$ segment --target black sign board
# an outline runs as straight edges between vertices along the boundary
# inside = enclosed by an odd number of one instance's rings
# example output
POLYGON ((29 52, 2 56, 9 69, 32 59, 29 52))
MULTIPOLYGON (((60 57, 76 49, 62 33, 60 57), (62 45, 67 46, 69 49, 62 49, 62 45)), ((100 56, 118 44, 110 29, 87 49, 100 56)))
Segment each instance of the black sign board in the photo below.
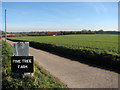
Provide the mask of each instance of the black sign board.
POLYGON ((33 60, 33 56, 12 56, 11 59, 11 68, 12 72, 19 73, 23 73, 32 72, 30 73, 34 72, 34 67, 33 60))

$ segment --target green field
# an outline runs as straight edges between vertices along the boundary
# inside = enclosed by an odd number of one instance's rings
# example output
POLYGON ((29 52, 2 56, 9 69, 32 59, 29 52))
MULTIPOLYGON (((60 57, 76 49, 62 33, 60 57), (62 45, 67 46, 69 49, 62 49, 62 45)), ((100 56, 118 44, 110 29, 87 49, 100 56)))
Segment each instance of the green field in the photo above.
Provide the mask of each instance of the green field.
POLYGON ((106 66, 106 65, 110 67, 114 66, 118 68, 118 62, 120 62, 120 55, 118 53, 118 35, 106 34, 91 34, 93 35, 87 34, 84 34, 80 35, 71 35, 53 36, 41 36, 23 37, 9 37, 8 39, 15 41, 28 41, 30 42, 30 46, 44 50, 49 51, 60 53, 65 56, 68 56, 78 58, 79 60, 83 59, 88 62, 103 65, 101 66, 106 66))
POLYGON ((2 87, 3 89, 7 89, 14 88, 12 89, 19 88, 27 88, 25 89, 30 88, 63 88, 67 87, 65 86, 60 82, 57 80, 43 69, 38 65, 37 65, 35 61, 34 63, 34 73, 31 74, 34 74, 28 77, 25 77, 23 74, 21 77, 17 77, 16 74, 11 72, 11 62, 12 50, 12 46, 7 43, 4 42, 6 41, 2 41, 2 87))
POLYGON ((49 44, 53 44, 59 46, 63 46, 65 47, 74 49, 85 48, 95 49, 104 50, 115 52, 118 52, 118 35, 66 35, 62 36, 46 36, 38 37, 40 36, 32 37, 12 37, 8 39, 22 40, 33 41, 43 43, 49 44))

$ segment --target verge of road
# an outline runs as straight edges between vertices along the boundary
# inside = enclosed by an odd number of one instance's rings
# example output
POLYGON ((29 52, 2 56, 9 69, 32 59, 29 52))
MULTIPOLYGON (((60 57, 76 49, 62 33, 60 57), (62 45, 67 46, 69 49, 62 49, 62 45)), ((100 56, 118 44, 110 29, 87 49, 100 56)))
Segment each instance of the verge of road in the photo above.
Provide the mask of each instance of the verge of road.
MULTIPOLYGON (((35 63, 39 65, 42 69, 44 69, 44 71, 51 75, 53 77, 62 84, 64 84, 62 85, 66 88, 68 88, 66 84, 65 84, 61 81, 60 80, 60 79, 54 76, 48 71, 42 67, 36 60, 35 63)), ((7 44, 8 43, 13 46, 13 42, 8 40, 6 40, 7 44)), ((5 39, 4 40, 3 38, 1 39, 5 41, 5 39)), ((32 55, 31 54, 31 56, 32 56, 32 55)))
MULTIPOLYGON (((83 64, 76 61, 72 61, 68 59, 58 56, 55 55, 48 52, 47 52, 30 47, 29 49, 30 51, 30 55, 34 56, 37 63, 38 64, 51 74, 60 81, 66 84, 68 88, 118 88, 118 73, 113 72, 97 68, 88 66, 88 65, 83 64)), ((12 44, 12 42, 7 40, 8 43, 12 44)))

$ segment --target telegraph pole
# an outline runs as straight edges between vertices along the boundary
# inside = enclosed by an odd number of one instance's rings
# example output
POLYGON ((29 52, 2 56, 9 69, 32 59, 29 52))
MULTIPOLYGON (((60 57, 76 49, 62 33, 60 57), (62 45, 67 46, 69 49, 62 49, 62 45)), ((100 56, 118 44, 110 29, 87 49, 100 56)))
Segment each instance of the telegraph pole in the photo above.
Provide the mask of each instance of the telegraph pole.
POLYGON ((6 8, 5 10, 5 41, 6 43, 7 36, 6 33, 7 35, 6 30, 6 8))

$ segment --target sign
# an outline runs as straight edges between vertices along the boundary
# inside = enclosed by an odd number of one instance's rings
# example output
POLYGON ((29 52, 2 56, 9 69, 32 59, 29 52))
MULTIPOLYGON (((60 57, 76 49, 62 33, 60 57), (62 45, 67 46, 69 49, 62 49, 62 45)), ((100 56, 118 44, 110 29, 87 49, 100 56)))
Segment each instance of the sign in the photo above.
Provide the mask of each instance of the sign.
POLYGON ((33 58, 33 56, 12 56, 11 59, 11 71, 15 73, 19 73, 32 72, 30 73, 34 72, 34 67, 33 69, 34 66, 33 61, 34 63, 33 58))
POLYGON ((13 42, 13 56, 29 56, 29 42, 13 42))

